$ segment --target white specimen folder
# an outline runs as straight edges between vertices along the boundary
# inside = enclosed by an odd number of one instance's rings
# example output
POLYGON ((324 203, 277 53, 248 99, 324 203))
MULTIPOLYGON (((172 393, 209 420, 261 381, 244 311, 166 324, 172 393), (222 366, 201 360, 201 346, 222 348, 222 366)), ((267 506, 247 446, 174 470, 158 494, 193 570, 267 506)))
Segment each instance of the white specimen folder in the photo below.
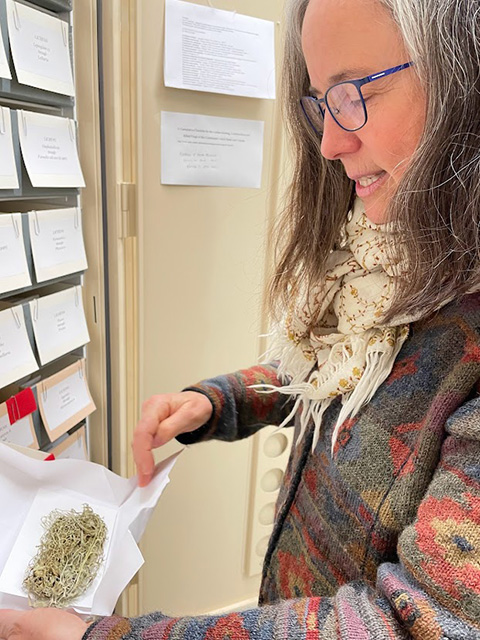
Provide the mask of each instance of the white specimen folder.
MULTIPOLYGON (((74 492, 54 490, 47 490, 40 488, 37 493, 15 541, 9 557, 0 576, 0 591, 22 598, 25 594, 22 584, 26 569, 37 552, 37 546, 44 532, 42 524, 42 518, 54 510, 69 511, 73 509, 81 513, 83 509, 83 495, 74 492), (23 572, 18 570, 23 567, 23 572)), ((91 609, 95 592, 102 580, 106 566, 110 560, 111 543, 112 539, 111 535, 115 528, 117 513, 116 509, 96 501, 90 501, 90 507, 103 519, 108 532, 104 550, 104 560, 95 579, 85 593, 76 600, 77 606, 83 609, 91 609)))
POLYGON ((166 0, 165 11, 165 45, 164 68, 165 86, 186 89, 257 98, 275 99, 275 65, 274 22, 178 0, 166 0))
POLYGON ((35 299, 29 302, 36 344, 42 365, 47 363, 73 350, 86 344, 90 340, 84 312, 81 286, 77 286, 35 299))
POLYGON ((20 305, 0 311, 0 388, 12 383, 39 369, 34 355, 26 329, 23 307, 20 305))
POLYGON ((144 562, 137 545, 159 498, 169 481, 169 475, 179 454, 175 454, 157 465, 153 479, 147 487, 140 489, 136 478, 127 479, 121 478, 104 467, 90 462, 70 459, 47 461, 36 459, 4 444, 0 444, 0 551, 0 608, 29 609, 28 597, 21 587, 27 564, 39 541, 41 531, 32 520, 34 513, 37 520, 57 507, 71 509, 87 503, 104 515, 109 512, 108 548, 102 573, 91 591, 84 594, 72 605, 77 612, 83 615, 111 615, 119 595, 144 562), (28 526, 23 525, 28 517, 28 526), (115 517, 110 517, 113 510, 115 517), (17 538, 22 542, 16 544, 17 538))
POLYGON ((85 371, 85 359, 82 359, 41 382, 37 383, 37 393, 39 409, 45 429, 50 440, 54 441, 93 412, 95 408, 88 386, 85 371))
POLYGON ((28 85, 52 92, 73 96, 75 94, 73 80, 69 41, 69 24, 64 21, 38 10, 28 7, 13 0, 7 0, 7 12, 10 46, 17 76, 19 83, 28 85))
POLYGON ((0 156, 1 160, 0 165, 0 189, 19 189, 19 184, 18 175, 14 151, 12 131, 11 112, 7 107, 0 106, 0 156))
POLYGON ((29 225, 31 244, 37 283, 69 274, 84 271, 88 267, 83 237, 81 209, 76 208, 36 211, 29 212, 29 225))
POLYGON ((84 187, 85 183, 79 161, 76 140, 76 123, 72 119, 20 110, 18 114, 19 135, 22 154, 29 178, 34 187, 84 187))
POLYGON ((3 40, 3 34, 0 28, 0 78, 12 79, 12 78, 6 54, 5 44, 3 40))
POLYGON ((48 452, 52 453, 56 459, 67 459, 88 460, 88 452, 86 440, 86 427, 81 427, 72 434, 63 439, 48 452))
POLYGON ((24 242, 22 223, 22 217, 20 213, 0 214, 0 293, 10 292, 25 287, 31 286, 32 283, 28 266, 24 242))
POLYGON ((169 112, 161 112, 161 184, 257 188, 261 187, 263 156, 264 122, 248 120, 169 112))
POLYGON ((17 421, 11 426, 6 403, 0 405, 0 442, 13 443, 25 447, 30 447, 34 449, 39 449, 39 444, 35 432, 31 414, 17 421))

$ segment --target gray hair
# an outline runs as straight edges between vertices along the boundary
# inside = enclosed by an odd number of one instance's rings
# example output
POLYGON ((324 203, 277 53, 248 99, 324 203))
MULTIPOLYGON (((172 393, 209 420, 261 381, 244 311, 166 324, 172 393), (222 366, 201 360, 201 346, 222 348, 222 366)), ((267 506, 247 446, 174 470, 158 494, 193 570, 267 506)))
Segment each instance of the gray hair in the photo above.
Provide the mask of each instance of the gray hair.
MULTIPOLYGON (((480 0, 377 0, 390 11, 400 31, 427 99, 426 123, 422 137, 389 204, 387 215, 395 232, 401 234, 402 255, 391 258, 408 264, 408 278, 398 278, 392 308, 386 320, 397 314, 430 313, 449 299, 461 297, 480 283, 480 0)), ((325 161, 320 152, 321 140, 306 123, 299 110, 299 97, 308 94, 310 82, 301 47, 301 29, 309 0, 287 0, 287 26, 283 80, 283 103, 285 118, 294 153, 293 175, 284 210, 276 229, 276 266, 269 292, 269 304, 273 314, 290 303, 295 292, 318 283, 324 275, 326 260, 336 241, 354 197, 352 184, 339 161, 325 161)))

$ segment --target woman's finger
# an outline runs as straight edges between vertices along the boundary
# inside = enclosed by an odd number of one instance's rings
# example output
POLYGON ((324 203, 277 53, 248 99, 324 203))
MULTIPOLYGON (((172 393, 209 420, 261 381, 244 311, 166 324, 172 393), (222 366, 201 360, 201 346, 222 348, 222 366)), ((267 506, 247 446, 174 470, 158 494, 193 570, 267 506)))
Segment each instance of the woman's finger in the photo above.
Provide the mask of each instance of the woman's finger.
POLYGON ((152 450, 154 447, 154 440, 158 433, 159 425, 170 414, 170 408, 167 402, 154 396, 145 402, 142 407, 142 416, 136 427, 133 437, 132 445, 133 455, 139 479, 139 486, 146 486, 149 482, 153 474, 154 466, 154 461, 152 450))
POLYGON ((154 466, 154 460, 152 451, 153 447, 153 440, 154 436, 150 430, 149 425, 143 426, 140 422, 136 429, 133 437, 132 448, 135 465, 137 470, 139 485, 142 487, 148 484, 153 474, 154 466))

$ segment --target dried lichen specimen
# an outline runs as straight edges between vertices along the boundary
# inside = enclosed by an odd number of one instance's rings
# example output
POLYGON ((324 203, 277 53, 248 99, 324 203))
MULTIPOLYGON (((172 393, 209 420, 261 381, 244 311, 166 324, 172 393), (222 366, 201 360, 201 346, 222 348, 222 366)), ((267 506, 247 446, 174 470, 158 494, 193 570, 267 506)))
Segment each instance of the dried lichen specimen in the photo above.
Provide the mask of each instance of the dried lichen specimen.
POLYGON ((64 607, 84 593, 94 580, 103 561, 103 552, 107 534, 107 528, 102 518, 94 512, 89 505, 83 504, 83 512, 55 510, 41 520, 45 531, 38 547, 38 552, 29 564, 23 585, 28 594, 30 605, 37 607, 64 607))

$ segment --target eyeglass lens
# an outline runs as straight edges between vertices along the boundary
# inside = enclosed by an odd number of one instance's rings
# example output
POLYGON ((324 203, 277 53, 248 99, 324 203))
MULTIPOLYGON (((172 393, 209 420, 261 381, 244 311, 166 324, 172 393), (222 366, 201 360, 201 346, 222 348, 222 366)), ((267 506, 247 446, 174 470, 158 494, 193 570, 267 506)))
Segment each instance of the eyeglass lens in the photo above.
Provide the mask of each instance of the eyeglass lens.
MULTIPOLYGON (((362 127, 366 122, 366 111, 358 88, 353 83, 342 83, 333 87, 327 92, 326 99, 331 114, 339 125, 348 130, 355 130, 362 127)), ((306 115, 312 127, 320 133, 323 131, 323 115, 319 104, 315 100, 309 99, 302 99, 302 105, 306 115)))

